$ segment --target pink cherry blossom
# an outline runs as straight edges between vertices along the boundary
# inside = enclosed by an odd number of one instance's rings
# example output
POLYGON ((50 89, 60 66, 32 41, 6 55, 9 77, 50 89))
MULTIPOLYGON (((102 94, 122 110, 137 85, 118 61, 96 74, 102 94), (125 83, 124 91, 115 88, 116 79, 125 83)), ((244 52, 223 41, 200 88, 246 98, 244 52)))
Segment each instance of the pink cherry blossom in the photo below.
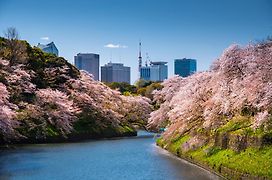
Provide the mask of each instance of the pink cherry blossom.
POLYGON ((234 45, 227 49, 220 58, 213 63, 209 71, 197 73, 186 78, 176 77, 171 78, 163 82, 164 88, 160 91, 156 91, 154 95, 155 102, 161 105, 159 109, 151 113, 148 127, 152 129, 161 127, 166 122, 168 122, 168 129, 164 137, 170 137, 177 132, 182 134, 195 128, 203 128, 208 130, 215 129, 225 124, 227 120, 247 109, 249 115, 254 116, 252 126, 255 129, 264 125, 271 128, 272 90, 272 42, 268 42, 263 44, 250 45, 244 48, 234 45))

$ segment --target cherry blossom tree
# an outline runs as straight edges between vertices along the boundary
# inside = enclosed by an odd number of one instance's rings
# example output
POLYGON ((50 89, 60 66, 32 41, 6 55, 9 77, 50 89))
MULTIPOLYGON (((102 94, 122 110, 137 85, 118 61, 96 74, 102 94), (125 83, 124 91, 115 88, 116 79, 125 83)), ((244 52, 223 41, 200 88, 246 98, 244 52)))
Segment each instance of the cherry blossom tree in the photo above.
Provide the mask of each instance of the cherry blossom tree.
POLYGON ((66 134, 70 132, 73 128, 72 127, 72 123, 75 121, 76 117, 75 115, 81 111, 74 105, 73 100, 69 100, 68 96, 62 92, 48 88, 49 89, 41 89, 36 92, 37 96, 37 103, 36 105, 42 108, 41 112, 40 110, 41 116, 46 116, 47 121, 52 125, 56 126, 61 132, 62 134, 66 134))
POLYGON ((0 52, 0 135, 1 139, 15 139, 15 134, 23 138, 45 139, 50 136, 66 136, 77 131, 74 127, 82 120, 90 125, 90 129, 97 127, 103 130, 108 128, 118 132, 116 133, 124 132, 122 126, 127 126, 132 127, 133 123, 145 124, 152 109, 149 99, 143 97, 129 96, 122 96, 119 91, 113 90, 101 82, 95 81, 92 75, 84 71, 79 71, 72 65, 68 63, 65 59, 45 54, 41 51, 31 47, 25 42, 18 40, 16 32, 13 28, 9 30, 8 39, 1 38, 0 49, 6 52, 0 52), (18 48, 6 43, 22 44, 25 48, 18 48))
POLYGON ((71 97, 75 100, 76 104, 83 109, 86 109, 90 111, 97 112, 101 115, 101 119, 106 120, 105 119, 115 125, 121 122, 134 122, 140 120, 147 121, 147 120, 152 109, 150 103, 149 99, 142 97, 126 96, 122 96, 119 91, 113 90, 107 86, 100 82, 94 80, 92 76, 85 71, 81 71, 80 78, 78 79, 72 79, 67 82, 67 88, 71 97))
POLYGON ((17 135, 14 129, 18 126, 18 122, 15 119, 15 111, 14 111, 17 107, 16 105, 9 103, 8 99, 9 97, 9 93, 7 90, 6 86, 2 83, 0 82, 0 123, 0 136, 3 136, 3 139, 7 139, 10 137, 16 137, 17 135))
POLYGON ((228 120, 237 115, 245 115, 253 117, 252 128, 265 127, 266 130, 271 129, 272 95, 272 44, 270 40, 266 43, 253 45, 251 44, 243 48, 237 45, 233 45, 226 49, 221 57, 213 63, 209 71, 197 73, 186 78, 182 78, 174 77, 167 80, 163 83, 164 88, 160 91, 155 92, 155 101, 160 104, 160 108, 152 113, 149 119, 149 128, 158 128, 166 118, 169 122, 167 133, 165 133, 165 137, 170 137, 176 133, 184 134, 184 133, 197 128, 203 128, 207 130, 215 129, 227 123, 228 120))

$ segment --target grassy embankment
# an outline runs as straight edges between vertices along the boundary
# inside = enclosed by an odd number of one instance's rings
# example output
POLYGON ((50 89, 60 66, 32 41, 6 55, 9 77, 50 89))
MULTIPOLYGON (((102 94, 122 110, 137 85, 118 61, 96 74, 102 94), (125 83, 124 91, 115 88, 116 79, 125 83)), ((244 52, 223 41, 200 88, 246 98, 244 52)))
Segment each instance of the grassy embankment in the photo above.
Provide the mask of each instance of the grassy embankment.
MULTIPOLYGON (((272 146, 267 142, 271 142, 272 132, 264 132, 261 128, 254 131, 249 127, 250 123, 250 118, 240 116, 233 119, 223 126, 215 131, 212 132, 208 135, 214 140, 202 146, 194 148, 188 151, 184 151, 182 147, 190 138, 190 134, 178 135, 178 134, 170 140, 165 140, 162 138, 157 139, 157 145, 165 149, 182 158, 186 159, 203 167, 221 174, 227 178, 233 179, 248 178, 272 179, 272 146), (223 148, 217 145, 215 138, 215 134, 220 135, 224 134, 228 136, 229 145, 233 137, 246 137, 247 147, 238 150, 230 146, 223 148), (256 142, 249 144, 252 139, 256 142)), ((239 146, 239 143, 236 144, 232 142, 235 146, 239 146)))

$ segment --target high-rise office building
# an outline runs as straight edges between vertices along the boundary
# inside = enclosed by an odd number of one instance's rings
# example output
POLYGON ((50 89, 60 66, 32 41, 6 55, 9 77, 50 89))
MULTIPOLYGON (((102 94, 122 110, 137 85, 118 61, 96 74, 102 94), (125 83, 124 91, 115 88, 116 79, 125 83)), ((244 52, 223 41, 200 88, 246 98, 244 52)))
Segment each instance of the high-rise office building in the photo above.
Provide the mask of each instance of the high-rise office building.
POLYGON ((55 42, 52 42, 48 44, 42 44, 38 43, 37 47, 41 49, 43 51, 47 53, 56 54, 54 55, 58 56, 58 52, 59 53, 57 48, 54 43, 55 42))
POLYGON ((162 81, 168 78, 168 69, 167 62, 158 61, 156 62, 151 62, 150 66, 147 66, 141 67, 140 71, 140 75, 141 79, 153 81, 162 81))
POLYGON ((140 68, 140 79, 147 80, 145 81, 150 81, 150 66, 143 66, 141 67, 140 68))
POLYGON ((106 64, 103 66, 101 66, 101 81, 106 82, 126 82, 130 84, 130 67, 124 66, 123 64, 119 63, 113 63, 109 62, 111 63, 106 64))
POLYGON ((186 77, 196 72, 197 70, 197 64, 195 59, 188 59, 185 58, 181 59, 175 59, 174 62, 174 74, 179 75, 183 77, 186 77))
POLYGON ((75 65, 78 69, 87 71, 88 72, 93 75, 95 80, 99 80, 99 56, 98 54, 88 53, 78 53, 77 56, 74 57, 75 63, 75 65))

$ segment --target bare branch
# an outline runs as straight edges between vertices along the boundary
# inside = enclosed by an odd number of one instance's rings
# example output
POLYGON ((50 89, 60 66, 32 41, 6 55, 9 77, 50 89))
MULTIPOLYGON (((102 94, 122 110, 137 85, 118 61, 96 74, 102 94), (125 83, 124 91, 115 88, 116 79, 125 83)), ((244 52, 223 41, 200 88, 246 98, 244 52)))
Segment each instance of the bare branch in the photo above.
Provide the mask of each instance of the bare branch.
POLYGON ((19 38, 19 34, 15 27, 10 27, 4 32, 6 33, 4 33, 6 38, 10 40, 18 40, 19 38))

